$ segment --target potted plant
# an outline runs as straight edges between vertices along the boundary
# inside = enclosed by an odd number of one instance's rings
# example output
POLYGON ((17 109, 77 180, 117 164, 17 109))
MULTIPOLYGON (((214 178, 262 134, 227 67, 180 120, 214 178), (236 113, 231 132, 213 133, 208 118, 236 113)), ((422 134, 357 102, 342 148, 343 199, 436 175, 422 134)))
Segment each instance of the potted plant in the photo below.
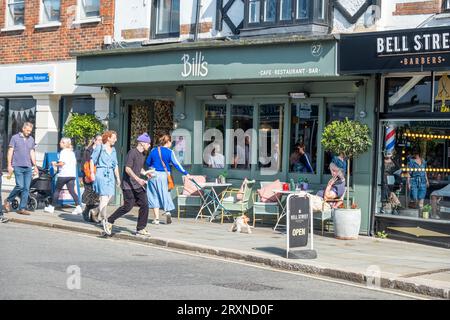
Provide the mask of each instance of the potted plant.
POLYGON ((228 174, 226 170, 224 170, 218 177, 218 182, 224 184, 226 183, 226 179, 228 174))
POLYGON ((309 180, 300 176, 298 179, 297 185, 299 189, 303 191, 307 191, 309 188, 309 180))
POLYGON ((422 211, 422 218, 425 219, 429 219, 430 215, 430 213, 432 210, 432 206, 429 204, 427 204, 423 206, 422 211))
POLYGON ((350 160, 363 153, 367 152, 372 144, 371 136, 369 127, 357 121, 346 119, 343 121, 334 121, 326 126, 323 133, 321 142, 325 150, 337 154, 343 154, 347 161, 346 195, 346 199, 344 208, 339 208, 334 211, 333 220, 334 224, 335 236, 340 239, 357 239, 359 233, 361 221, 361 209, 355 205, 351 206, 349 200, 350 178, 349 167, 350 169, 350 160))
POLYGON ((69 120, 64 126, 64 136, 68 137, 73 139, 74 145, 82 146, 86 146, 90 140, 98 134, 102 132, 105 128, 101 121, 93 115, 87 114, 82 114, 72 113, 69 120))

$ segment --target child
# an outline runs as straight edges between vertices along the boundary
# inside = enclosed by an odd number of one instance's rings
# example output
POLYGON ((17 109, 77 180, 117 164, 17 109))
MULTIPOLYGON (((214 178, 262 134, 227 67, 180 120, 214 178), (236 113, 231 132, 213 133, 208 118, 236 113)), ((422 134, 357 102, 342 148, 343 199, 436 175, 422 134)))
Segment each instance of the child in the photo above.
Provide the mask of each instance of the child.
POLYGON ((77 164, 76 158, 72 148, 71 139, 63 137, 60 142, 60 146, 61 150, 59 160, 58 162, 52 162, 52 165, 59 167, 59 171, 57 180, 56 187, 52 200, 52 204, 44 208, 45 212, 53 213, 56 205, 58 201, 59 195, 64 185, 67 185, 68 190, 73 199, 77 205, 75 209, 72 214, 76 215, 81 214, 83 210, 81 208, 78 195, 75 192, 75 187, 77 164))

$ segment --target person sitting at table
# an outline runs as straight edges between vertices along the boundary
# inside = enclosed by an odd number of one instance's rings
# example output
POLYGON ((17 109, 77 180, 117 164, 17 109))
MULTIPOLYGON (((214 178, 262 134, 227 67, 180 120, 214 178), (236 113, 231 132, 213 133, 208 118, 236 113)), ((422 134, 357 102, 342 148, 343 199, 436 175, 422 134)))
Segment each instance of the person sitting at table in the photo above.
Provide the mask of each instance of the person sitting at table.
POLYGON ((320 191, 315 195, 309 195, 310 200, 313 211, 321 211, 324 209, 331 209, 329 202, 333 202, 334 199, 337 203, 343 196, 345 192, 345 176, 343 171, 335 163, 331 163, 329 167, 332 177, 329 181, 325 189, 320 191))
POLYGON ((223 169, 225 166, 225 159, 223 154, 221 153, 220 146, 219 144, 214 144, 214 148, 212 150, 208 160, 208 166, 211 168, 216 168, 223 169))
POLYGON ((294 147, 294 151, 292 155, 291 153, 290 159, 291 171, 295 172, 314 173, 310 159, 310 156, 305 151, 305 144, 303 143, 296 143, 294 147))
POLYGON ((441 217, 438 213, 438 205, 440 201, 441 201, 443 197, 450 197, 450 183, 443 188, 433 191, 430 196, 431 200, 432 211, 432 215, 431 218, 438 219, 441 217))

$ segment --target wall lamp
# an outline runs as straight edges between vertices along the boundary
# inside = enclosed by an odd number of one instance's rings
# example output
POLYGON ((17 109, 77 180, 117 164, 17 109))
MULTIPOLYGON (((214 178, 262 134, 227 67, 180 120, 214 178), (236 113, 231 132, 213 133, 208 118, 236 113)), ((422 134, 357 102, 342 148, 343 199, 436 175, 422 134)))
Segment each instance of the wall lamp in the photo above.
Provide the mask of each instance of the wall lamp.
POLYGON ((364 85, 364 81, 362 80, 357 80, 359 81, 355 81, 354 84, 355 86, 359 88, 360 87, 364 85))
POLYGON ((179 85, 176 89, 177 94, 178 93, 182 93, 184 89, 184 86, 183 85, 179 85))
POLYGON ((216 100, 227 100, 232 98, 232 95, 229 93, 224 93, 220 94, 213 94, 212 97, 216 100))
POLYGON ((309 97, 310 96, 308 92, 289 92, 289 96, 294 99, 304 99, 309 97))
POLYGON ((111 91, 113 95, 116 95, 121 92, 120 91, 117 87, 111 87, 111 91))

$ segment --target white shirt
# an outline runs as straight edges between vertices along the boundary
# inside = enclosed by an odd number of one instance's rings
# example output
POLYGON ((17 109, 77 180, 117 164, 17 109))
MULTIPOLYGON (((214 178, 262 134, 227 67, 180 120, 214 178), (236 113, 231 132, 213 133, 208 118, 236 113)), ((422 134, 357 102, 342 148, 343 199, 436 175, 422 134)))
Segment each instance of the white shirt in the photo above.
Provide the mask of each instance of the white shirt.
POLYGON ((76 177, 76 173, 77 161, 75 155, 75 154, 72 150, 68 149, 63 149, 60 153, 59 161, 64 163, 65 164, 61 167, 60 167, 58 176, 61 177, 76 177))
POLYGON ((225 160, 224 155, 220 154, 221 153, 217 153, 213 156, 214 155, 210 155, 208 163, 208 165, 212 167, 213 168, 224 168, 225 166, 225 160))

